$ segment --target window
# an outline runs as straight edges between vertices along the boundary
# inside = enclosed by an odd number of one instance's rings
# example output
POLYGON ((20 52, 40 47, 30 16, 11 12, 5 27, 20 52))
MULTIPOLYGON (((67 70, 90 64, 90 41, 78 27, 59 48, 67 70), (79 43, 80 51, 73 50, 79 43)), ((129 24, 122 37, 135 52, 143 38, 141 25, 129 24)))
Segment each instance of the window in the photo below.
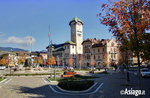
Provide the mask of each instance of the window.
POLYGON ((112 48, 114 45, 113 41, 111 44, 112 48))
POLYGON ((93 51, 95 54, 95 49, 93 51))
POLYGON ((96 56, 94 54, 94 59, 96 59, 96 56))
POLYGON ((79 38, 80 36, 82 35, 78 33, 79 38))
POLYGON ((88 61, 90 58, 90 56, 88 54, 87 57, 88 61))
POLYGON ((74 48, 74 45, 71 47, 74 48))
POLYGON ((100 52, 100 49, 98 49, 98 52, 100 52))
POLYGON ((100 56, 98 56, 98 59, 100 59, 100 56))
POLYGON ((113 58, 113 54, 111 54, 111 58, 113 58))
POLYGON ((114 58, 116 58, 116 55, 114 53, 114 58))

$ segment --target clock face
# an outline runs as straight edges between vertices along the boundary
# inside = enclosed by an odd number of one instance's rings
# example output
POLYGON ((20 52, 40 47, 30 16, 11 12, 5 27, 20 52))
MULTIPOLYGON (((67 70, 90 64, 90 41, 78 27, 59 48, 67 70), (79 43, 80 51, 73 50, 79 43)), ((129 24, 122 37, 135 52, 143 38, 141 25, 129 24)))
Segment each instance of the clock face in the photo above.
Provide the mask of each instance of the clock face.
POLYGON ((78 36, 81 37, 81 33, 78 33, 78 36))

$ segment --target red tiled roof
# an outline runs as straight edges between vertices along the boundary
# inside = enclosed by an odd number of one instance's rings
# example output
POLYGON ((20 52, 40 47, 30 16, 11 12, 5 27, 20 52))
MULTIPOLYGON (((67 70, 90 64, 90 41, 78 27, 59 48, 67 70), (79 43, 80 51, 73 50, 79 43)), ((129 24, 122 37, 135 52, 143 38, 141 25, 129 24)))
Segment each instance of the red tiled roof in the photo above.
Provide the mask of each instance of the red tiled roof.
POLYGON ((89 39, 89 38, 85 40, 82 42, 82 44, 86 42, 90 42, 94 44, 92 45, 93 49, 95 47, 101 47, 105 46, 107 41, 110 41, 107 39, 100 39, 102 40, 98 39, 94 38, 95 39, 89 39))

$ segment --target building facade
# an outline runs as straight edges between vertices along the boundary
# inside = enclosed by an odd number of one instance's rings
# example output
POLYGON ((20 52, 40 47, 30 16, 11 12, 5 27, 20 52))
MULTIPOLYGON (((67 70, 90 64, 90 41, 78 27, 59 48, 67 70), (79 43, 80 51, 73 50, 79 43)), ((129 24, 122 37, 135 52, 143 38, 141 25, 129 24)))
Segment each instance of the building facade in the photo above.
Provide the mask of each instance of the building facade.
POLYGON ((117 64, 118 62, 119 51, 118 48, 118 44, 114 39, 108 40, 109 39, 104 39, 100 40, 95 38, 96 39, 88 39, 84 40, 82 44, 83 46, 83 54, 84 62, 84 66, 88 66, 87 67, 91 66, 91 63, 94 63, 94 66, 101 68, 105 66, 109 67, 114 64, 117 64))
MULTIPOLYGON (((70 31, 71 35, 71 40, 60 44, 52 44, 46 47, 48 53, 46 54, 48 54, 48 58, 52 57, 53 55, 56 58, 60 58, 59 59, 61 63, 61 65, 68 65, 68 62, 69 58, 73 58, 74 62, 73 66, 74 64, 77 68, 78 64, 78 58, 79 58, 78 56, 82 54, 83 54, 83 49, 82 45, 83 37, 83 22, 78 18, 76 17, 72 19, 69 23, 70 28, 71 32, 70 31)), ((56 60, 57 63, 57 59, 56 60)))

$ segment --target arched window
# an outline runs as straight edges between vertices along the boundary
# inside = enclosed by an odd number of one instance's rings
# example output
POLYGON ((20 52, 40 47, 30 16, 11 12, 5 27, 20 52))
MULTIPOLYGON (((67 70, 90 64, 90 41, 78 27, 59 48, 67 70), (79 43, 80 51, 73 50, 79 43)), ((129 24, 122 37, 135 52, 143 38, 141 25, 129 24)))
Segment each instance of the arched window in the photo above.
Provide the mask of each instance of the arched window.
POLYGON ((112 48, 114 45, 113 41, 111 44, 112 48))

